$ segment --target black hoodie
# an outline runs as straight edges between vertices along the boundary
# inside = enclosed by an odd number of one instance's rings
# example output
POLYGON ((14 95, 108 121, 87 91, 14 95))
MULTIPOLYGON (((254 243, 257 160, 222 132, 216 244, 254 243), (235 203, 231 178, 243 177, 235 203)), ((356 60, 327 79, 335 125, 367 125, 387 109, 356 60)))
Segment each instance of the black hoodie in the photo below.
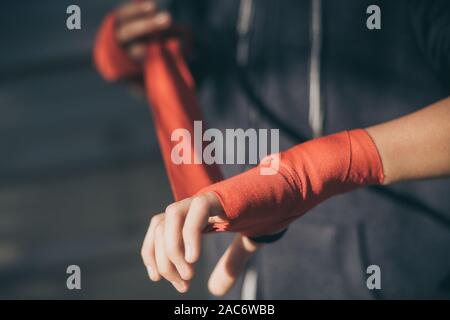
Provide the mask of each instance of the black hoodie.
MULTIPOLYGON (((326 134, 348 129, 365 127, 410 113, 450 95, 450 0, 395 1, 337 0, 182 0, 172 2, 175 18, 191 26, 195 41, 192 66, 199 86, 199 94, 209 126, 219 128, 281 128, 281 150, 319 134, 326 134), (366 25, 368 7, 374 4, 381 9, 381 29, 369 30, 366 25)), ((450 298, 450 180, 442 179, 398 184, 388 189, 364 189, 328 200, 294 223, 283 239, 263 249, 259 254, 254 265, 258 271, 258 298, 450 298), (382 290, 369 290, 366 285, 366 268, 373 264, 380 266, 382 275, 382 290)), ((215 263, 227 244, 228 236, 210 237, 209 249, 211 265, 215 263)), ((226 166, 222 169, 228 177, 247 168, 243 166, 226 166)), ((239 287, 229 297, 238 298, 239 287)))

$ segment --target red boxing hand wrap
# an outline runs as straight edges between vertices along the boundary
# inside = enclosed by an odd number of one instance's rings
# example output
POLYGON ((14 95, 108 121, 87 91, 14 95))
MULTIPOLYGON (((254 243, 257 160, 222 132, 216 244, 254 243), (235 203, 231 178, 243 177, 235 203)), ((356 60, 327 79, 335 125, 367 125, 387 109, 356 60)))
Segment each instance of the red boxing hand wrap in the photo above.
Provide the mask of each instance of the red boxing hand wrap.
POLYGON ((141 69, 138 65, 131 61, 117 41, 115 27, 116 19, 114 14, 108 14, 104 20, 97 34, 93 54, 95 65, 97 69, 104 79, 110 82, 117 81, 123 78, 134 76, 140 73, 141 69))
POLYGON ((240 232, 248 236, 256 236, 273 233, 281 230, 294 220, 321 202, 332 196, 352 190, 359 187, 371 184, 381 184, 384 178, 381 160, 376 147, 372 140, 365 130, 358 129, 339 133, 316 139, 296 146, 279 154, 279 169, 275 175, 261 175, 261 167, 266 165, 264 159, 260 165, 244 173, 202 189, 200 193, 211 191, 217 195, 224 209, 228 221, 214 224, 212 228, 217 231, 227 231, 240 232))

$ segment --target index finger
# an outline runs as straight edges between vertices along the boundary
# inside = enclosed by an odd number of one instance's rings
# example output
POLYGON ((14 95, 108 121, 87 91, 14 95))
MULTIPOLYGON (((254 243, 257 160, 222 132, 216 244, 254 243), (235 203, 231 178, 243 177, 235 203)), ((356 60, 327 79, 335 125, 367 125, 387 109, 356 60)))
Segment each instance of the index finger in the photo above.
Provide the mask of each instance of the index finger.
POLYGON ((252 256, 262 245, 254 242, 247 237, 241 234, 237 234, 232 242, 218 262, 211 275, 208 282, 208 287, 211 293, 216 296, 222 296, 230 290, 245 268, 247 262, 252 256))
POLYGON ((194 263, 199 259, 201 250, 201 242, 202 232, 206 225, 207 225, 210 214, 210 204, 207 197, 202 195, 194 198, 193 199, 190 205, 182 232, 184 242, 185 252, 185 260, 189 263, 194 263))

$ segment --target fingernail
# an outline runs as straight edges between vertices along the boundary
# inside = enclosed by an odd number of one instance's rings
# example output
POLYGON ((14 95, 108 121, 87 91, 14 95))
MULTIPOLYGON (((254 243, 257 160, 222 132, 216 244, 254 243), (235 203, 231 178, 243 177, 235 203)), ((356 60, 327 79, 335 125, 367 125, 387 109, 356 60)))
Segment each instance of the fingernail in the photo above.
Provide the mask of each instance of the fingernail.
POLYGON ((153 279, 153 268, 152 270, 151 266, 147 266, 146 269, 147 267, 147 271, 149 276, 152 281, 153 279))
POLYGON ((161 25, 167 23, 169 19, 169 14, 165 12, 161 13, 159 13, 155 18, 155 23, 161 25))
POLYGON ((178 291, 182 293, 186 292, 187 287, 184 283, 180 282, 173 281, 172 283, 171 281, 172 284, 178 291))
POLYGON ((193 262, 193 257, 192 248, 190 244, 187 244, 185 250, 185 260, 188 262, 193 262))

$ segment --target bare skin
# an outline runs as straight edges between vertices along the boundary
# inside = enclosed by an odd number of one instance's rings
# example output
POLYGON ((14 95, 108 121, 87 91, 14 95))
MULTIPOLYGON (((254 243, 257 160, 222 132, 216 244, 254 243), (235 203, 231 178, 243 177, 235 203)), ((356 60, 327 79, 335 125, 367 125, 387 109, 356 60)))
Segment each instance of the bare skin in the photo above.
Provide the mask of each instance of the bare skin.
MULTIPOLYGON (((446 98, 432 105, 413 113, 391 121, 367 128, 367 131, 374 141, 382 159, 386 184, 407 180, 450 176, 450 98, 446 98)), ((217 217, 224 218, 223 209, 213 193, 209 193, 179 201, 168 206, 164 212, 153 217, 144 240, 141 252, 144 263, 148 268, 150 280, 157 281, 163 278, 171 282, 179 292, 186 292, 189 288, 190 281, 194 275, 194 265, 198 260, 201 253, 202 231, 210 219, 217 217)), ((173 22, 168 12, 159 12, 153 1, 128 3, 117 10, 117 38, 132 60, 139 63, 145 59, 145 46, 154 36, 170 29, 173 22)), ((259 246, 243 235, 237 234, 235 238, 217 264, 209 279, 208 286, 212 294, 219 296, 224 295, 232 286, 244 268, 247 261, 259 246)))
POLYGON ((438 102, 428 107, 394 120, 367 128, 367 131, 374 141, 377 146, 383 162, 383 166, 385 177, 384 184, 390 184, 404 180, 430 178, 446 176, 450 175, 450 97, 438 102))

